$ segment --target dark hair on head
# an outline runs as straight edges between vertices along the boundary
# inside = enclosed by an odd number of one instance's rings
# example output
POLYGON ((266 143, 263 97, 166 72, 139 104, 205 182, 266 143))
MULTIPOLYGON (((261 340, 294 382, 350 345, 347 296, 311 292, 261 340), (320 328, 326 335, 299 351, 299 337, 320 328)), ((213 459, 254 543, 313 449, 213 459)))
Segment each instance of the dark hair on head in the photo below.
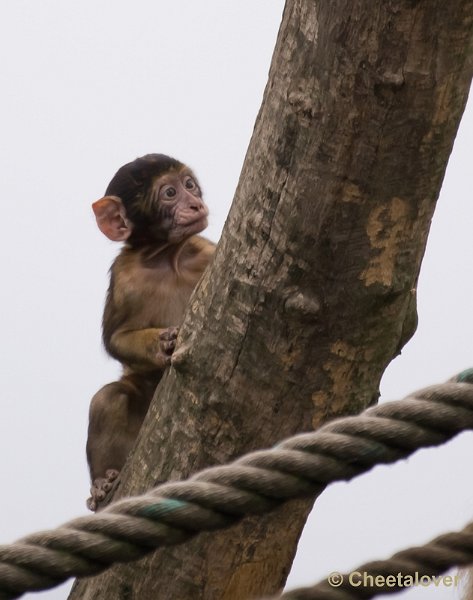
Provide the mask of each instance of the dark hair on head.
POLYGON ((173 158, 163 154, 148 154, 126 164, 119 169, 110 182, 106 190, 105 195, 119 196, 128 211, 134 201, 142 197, 147 190, 153 178, 160 175, 161 173, 173 170, 178 170, 184 166, 181 162, 173 158))

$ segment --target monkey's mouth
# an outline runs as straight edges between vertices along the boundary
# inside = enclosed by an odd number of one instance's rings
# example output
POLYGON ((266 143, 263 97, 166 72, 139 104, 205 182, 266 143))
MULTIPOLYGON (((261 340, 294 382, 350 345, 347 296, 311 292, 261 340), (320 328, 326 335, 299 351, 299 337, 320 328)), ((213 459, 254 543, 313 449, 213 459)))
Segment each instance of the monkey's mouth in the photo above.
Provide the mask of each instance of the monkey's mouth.
POLYGON ((182 227, 188 228, 201 227, 203 230, 208 224, 207 218, 208 214, 203 214, 198 216, 193 219, 183 219, 177 222, 178 225, 182 227))
POLYGON ((202 215, 194 220, 190 223, 191 225, 199 223, 201 223, 206 224, 203 226, 207 226, 207 215, 202 215))
POLYGON ((190 223, 189 227, 194 231, 197 233, 202 231, 207 227, 208 223, 207 215, 202 215, 202 216, 196 219, 190 223))
POLYGON ((176 243, 201 232, 208 226, 207 215, 201 215, 191 220, 185 220, 181 219, 180 222, 177 222, 175 227, 168 237, 168 241, 172 243, 176 243))

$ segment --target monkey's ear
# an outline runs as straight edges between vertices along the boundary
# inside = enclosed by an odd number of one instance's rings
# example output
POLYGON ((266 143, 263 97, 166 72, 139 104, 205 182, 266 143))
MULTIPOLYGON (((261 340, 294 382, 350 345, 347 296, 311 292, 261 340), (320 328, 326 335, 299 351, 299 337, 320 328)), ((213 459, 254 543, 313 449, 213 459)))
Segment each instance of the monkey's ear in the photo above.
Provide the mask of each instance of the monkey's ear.
POLYGON ((130 236, 132 229, 132 223, 127 219, 125 209, 120 198, 115 196, 105 196, 92 204, 92 208, 94 212, 98 226, 102 233, 108 238, 113 241, 124 241, 130 236))

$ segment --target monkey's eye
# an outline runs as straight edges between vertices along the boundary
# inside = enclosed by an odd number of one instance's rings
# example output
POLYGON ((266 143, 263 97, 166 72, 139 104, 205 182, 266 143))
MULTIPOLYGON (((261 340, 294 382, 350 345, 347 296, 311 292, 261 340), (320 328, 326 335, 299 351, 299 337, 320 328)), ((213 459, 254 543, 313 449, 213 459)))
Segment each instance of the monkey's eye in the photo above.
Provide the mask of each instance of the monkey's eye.
POLYGON ((186 189, 192 190, 196 188, 196 184, 194 180, 190 177, 187 177, 184 183, 186 189))
POLYGON ((176 195, 176 190, 174 187, 170 186, 164 190, 164 197, 167 199, 173 199, 176 195))

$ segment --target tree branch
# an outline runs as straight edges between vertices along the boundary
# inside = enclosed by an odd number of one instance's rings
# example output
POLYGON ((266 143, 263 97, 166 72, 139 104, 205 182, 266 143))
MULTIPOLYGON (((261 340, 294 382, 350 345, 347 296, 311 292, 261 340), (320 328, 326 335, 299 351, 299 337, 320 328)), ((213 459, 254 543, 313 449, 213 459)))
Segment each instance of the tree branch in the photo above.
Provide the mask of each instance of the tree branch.
MULTIPOLYGON (((263 102, 228 221, 214 261, 192 299, 173 363, 154 399, 134 453, 125 468, 116 497, 144 491, 160 481, 180 479, 208 465, 221 463, 255 448, 265 447, 296 432, 310 430, 336 415, 355 413, 377 400, 380 375, 415 329, 415 287, 432 215, 467 94, 472 75, 471 58, 473 0, 390 0, 379 4, 364 0, 287 0, 263 102)), ((276 592, 285 582, 310 503, 295 501, 268 516, 247 519, 227 532, 201 535, 185 546, 161 550, 132 566, 120 566, 103 575, 76 585, 70 599, 239 599, 276 592)))

